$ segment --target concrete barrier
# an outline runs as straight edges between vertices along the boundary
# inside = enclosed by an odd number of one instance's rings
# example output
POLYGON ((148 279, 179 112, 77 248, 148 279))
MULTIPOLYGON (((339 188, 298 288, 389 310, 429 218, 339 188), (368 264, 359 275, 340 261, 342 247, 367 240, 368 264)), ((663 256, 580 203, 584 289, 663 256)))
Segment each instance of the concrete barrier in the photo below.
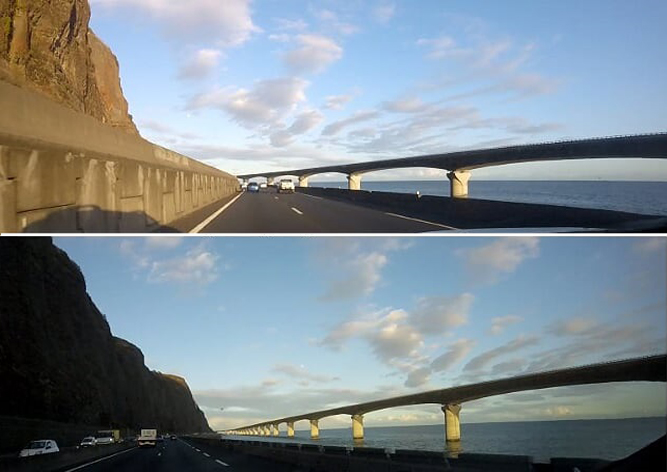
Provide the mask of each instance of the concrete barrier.
POLYGON ((144 232, 156 229, 209 204, 235 193, 238 189, 238 181, 234 176, 110 126, 61 105, 37 93, 0 81, 0 224, 0 232, 144 232))
POLYGON ((349 203, 388 212, 392 212, 407 216, 426 220, 461 229, 508 228, 530 227, 535 228, 551 227, 612 229, 622 231, 646 231, 667 228, 667 219, 663 217, 616 211, 566 207, 553 205, 505 202, 469 198, 467 199, 388 192, 309 187, 296 187, 298 192, 349 203))

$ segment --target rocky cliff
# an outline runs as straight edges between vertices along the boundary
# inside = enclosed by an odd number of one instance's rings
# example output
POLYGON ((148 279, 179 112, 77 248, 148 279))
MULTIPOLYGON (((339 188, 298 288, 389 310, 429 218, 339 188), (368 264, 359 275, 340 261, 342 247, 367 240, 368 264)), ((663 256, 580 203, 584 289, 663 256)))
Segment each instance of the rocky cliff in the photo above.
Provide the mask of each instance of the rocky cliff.
POLYGON ((0 238, 0 415, 45 419, 73 423, 133 428, 156 427, 164 431, 193 432, 210 432, 206 419, 195 403, 185 380, 179 377, 151 371, 145 366, 142 352, 129 342, 113 336, 106 320, 87 294, 84 278, 78 266, 47 237, 34 238, 0 238))
POLYGON ((118 62, 108 47, 101 42, 89 28, 90 10, 87 0, 1 0, 0 5, 0 79, 38 91, 61 103, 133 134, 138 134, 121 89, 118 62))

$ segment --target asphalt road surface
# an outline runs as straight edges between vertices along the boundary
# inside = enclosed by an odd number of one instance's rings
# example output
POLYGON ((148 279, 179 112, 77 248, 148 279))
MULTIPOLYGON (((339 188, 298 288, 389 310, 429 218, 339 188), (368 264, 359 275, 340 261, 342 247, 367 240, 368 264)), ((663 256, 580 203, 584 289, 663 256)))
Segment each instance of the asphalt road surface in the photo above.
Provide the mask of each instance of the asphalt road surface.
POLYGON ((304 194, 298 193, 278 193, 273 188, 256 193, 243 192, 221 214, 204 226, 199 225, 198 232, 205 233, 409 233, 456 229, 447 226, 415 219, 304 194))
POLYGON ((177 472, 228 472, 245 471, 259 472, 268 470, 280 472, 292 471, 294 467, 276 463, 268 462, 263 459, 229 451, 213 450, 204 446, 192 444, 180 439, 173 440, 167 439, 154 448, 140 448, 136 447, 79 467, 71 469, 67 472, 177 472))

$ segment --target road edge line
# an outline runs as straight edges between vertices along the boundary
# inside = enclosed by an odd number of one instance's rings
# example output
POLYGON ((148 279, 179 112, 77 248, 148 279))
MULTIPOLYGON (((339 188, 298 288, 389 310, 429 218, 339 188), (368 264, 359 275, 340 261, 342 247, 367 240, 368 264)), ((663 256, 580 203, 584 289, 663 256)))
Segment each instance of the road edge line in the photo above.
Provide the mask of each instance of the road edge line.
POLYGON ((385 212, 385 214, 390 216, 397 217, 403 219, 409 220, 440 227, 451 230, 458 230, 461 228, 458 228, 442 224, 416 218, 406 216, 389 212, 385 212))
POLYGON ((199 233, 203 229, 222 213, 225 210, 235 202, 239 198, 244 194, 240 192, 236 197, 226 204, 221 208, 215 212, 199 224, 189 231, 189 233, 199 233))
POLYGON ((229 464, 226 463, 218 459, 215 459, 215 463, 216 462, 221 465, 226 467, 230 467, 229 464))
POLYGON ((84 464, 75 467, 70 469, 67 469, 63 472, 72 472, 105 460, 109 459, 113 457, 130 451, 138 448, 138 446, 134 446, 134 447, 106 456, 84 464))

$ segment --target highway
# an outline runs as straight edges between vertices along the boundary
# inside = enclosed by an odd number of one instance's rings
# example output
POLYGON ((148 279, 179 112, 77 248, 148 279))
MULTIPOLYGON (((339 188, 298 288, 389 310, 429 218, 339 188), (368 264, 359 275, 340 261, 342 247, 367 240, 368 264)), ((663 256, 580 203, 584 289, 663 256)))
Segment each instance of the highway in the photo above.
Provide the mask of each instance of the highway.
POLYGON ((209 233, 394 233, 412 233, 432 231, 442 231, 454 228, 440 224, 405 217, 300 193, 286 193, 278 194, 275 189, 264 189, 258 193, 244 192, 207 225, 201 222, 193 226, 194 232, 209 233))
POLYGON ((263 459, 230 451, 224 451, 217 448, 213 450, 205 446, 191 445, 186 441, 179 439, 173 440, 167 439, 154 448, 140 448, 136 447, 77 467, 65 470, 64 472, 109 472, 113 471, 122 472, 227 472, 237 471, 258 472, 268 470, 283 472, 292 471, 293 467, 272 462, 268 463, 263 459))

